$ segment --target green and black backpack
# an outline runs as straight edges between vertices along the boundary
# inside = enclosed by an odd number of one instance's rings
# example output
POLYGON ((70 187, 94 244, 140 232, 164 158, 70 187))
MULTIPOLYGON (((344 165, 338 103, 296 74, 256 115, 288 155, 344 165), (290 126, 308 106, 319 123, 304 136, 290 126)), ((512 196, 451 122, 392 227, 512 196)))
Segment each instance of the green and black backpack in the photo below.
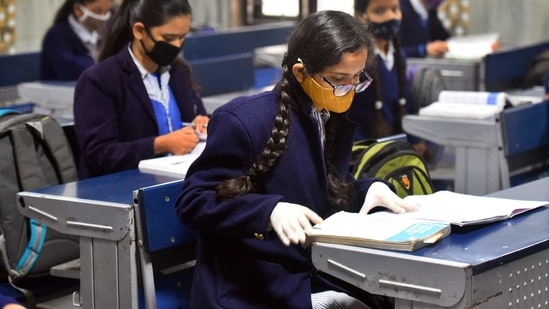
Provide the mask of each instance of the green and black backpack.
POLYGON ((397 194, 402 198, 408 195, 420 195, 433 193, 433 187, 428 169, 424 160, 410 143, 398 140, 373 141, 369 140, 355 142, 352 151, 352 156, 349 169, 355 179, 375 178, 384 179, 395 186, 397 194))

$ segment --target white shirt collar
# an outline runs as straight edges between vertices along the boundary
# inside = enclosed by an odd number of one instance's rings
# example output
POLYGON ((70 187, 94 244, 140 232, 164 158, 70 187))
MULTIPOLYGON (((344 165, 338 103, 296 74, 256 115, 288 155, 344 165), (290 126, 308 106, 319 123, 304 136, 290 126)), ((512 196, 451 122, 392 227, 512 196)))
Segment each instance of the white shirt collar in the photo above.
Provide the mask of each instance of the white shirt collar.
POLYGON ((394 65, 394 55, 395 49, 392 41, 388 41, 388 50, 387 54, 383 53, 378 47, 376 44, 374 47, 375 54, 380 56, 389 72, 390 71, 391 71, 394 65))
POLYGON ((75 19, 75 18, 72 14, 68 16, 68 20, 69 24, 72 29, 82 41, 86 44, 86 43, 94 45, 98 44, 97 43, 99 38, 99 34, 95 31, 91 32, 75 19))
POLYGON ((425 6, 422 2, 422 0, 410 0, 410 2, 415 11, 421 16, 423 20, 427 20, 428 16, 428 12, 426 7, 425 6))
MULTIPOLYGON (((160 67, 158 71, 160 75, 160 85, 158 78, 146 70, 137 59, 134 54, 131 48, 131 44, 132 43, 128 44, 128 49, 133 61, 137 67, 141 75, 141 77, 150 99, 157 101, 164 105, 167 115, 169 115, 169 100, 170 96, 169 94, 170 66, 166 66, 160 67)), ((172 131, 171 123, 168 123, 170 132, 172 131)))
POLYGON ((149 73, 140 63, 135 56, 131 48, 131 44, 132 43, 128 44, 128 50, 133 61, 137 67, 140 73, 143 80, 149 75, 149 73))

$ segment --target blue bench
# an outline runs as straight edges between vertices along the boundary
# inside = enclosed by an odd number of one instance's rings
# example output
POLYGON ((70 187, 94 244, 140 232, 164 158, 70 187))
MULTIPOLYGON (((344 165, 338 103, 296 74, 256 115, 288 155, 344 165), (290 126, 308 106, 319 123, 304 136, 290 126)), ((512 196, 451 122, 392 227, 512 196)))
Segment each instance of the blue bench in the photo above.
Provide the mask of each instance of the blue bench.
POLYGON ((545 101, 540 103, 525 105, 506 109, 500 114, 503 146, 503 153, 505 157, 503 161, 503 179, 508 180, 511 187, 541 178, 548 175, 549 169, 549 102, 545 101))
POLYGON ((196 59, 200 59, 244 53, 253 53, 255 48, 282 44, 286 43, 288 37, 296 24, 293 22, 280 22, 267 24, 250 26, 245 26, 214 33, 205 33, 193 35, 186 38, 183 53, 186 60, 191 61, 196 59))
POLYGON ((196 255, 194 243, 195 237, 195 232, 181 224, 175 214, 175 201, 181 190, 182 181, 176 181, 142 188, 134 191, 134 200, 136 219, 136 230, 138 245, 138 253, 141 272, 143 293, 140 299, 140 308, 185 308, 189 305, 194 263, 196 255))
POLYGON ((191 60, 189 62, 192 68, 193 76, 196 83, 199 87, 199 91, 202 97, 224 93, 242 91, 250 88, 254 85, 255 81, 253 59, 253 53, 242 53, 191 60))
POLYGON ((497 51, 486 56, 484 60, 484 85, 486 91, 506 91, 523 87, 526 74, 532 61, 536 55, 549 48, 549 41, 497 51))

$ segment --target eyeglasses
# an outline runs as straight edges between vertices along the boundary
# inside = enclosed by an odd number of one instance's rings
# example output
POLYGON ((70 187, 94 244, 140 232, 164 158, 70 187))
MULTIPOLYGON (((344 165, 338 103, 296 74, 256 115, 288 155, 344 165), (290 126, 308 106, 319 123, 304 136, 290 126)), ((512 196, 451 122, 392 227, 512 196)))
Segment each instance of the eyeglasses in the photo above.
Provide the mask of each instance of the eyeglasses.
POLYGON ((339 97, 346 95, 350 90, 354 88, 356 93, 360 93, 366 89, 370 86, 373 80, 366 72, 361 72, 359 76, 360 82, 355 84, 349 84, 335 85, 322 75, 320 75, 324 81, 328 83, 333 89, 334 96, 339 97))

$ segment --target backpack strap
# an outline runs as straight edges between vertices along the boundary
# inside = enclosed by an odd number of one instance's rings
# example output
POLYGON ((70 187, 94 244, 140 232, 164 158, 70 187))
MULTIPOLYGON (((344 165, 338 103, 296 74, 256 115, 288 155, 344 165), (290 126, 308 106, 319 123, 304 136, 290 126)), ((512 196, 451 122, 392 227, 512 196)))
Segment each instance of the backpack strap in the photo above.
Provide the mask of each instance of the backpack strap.
POLYGON ((38 257, 43 246, 44 241, 46 237, 47 231, 46 225, 40 224, 33 219, 29 219, 29 226, 31 230, 31 235, 28 243, 24 253, 19 260, 15 270, 19 275, 24 276, 30 272, 36 261, 38 257))
POLYGON ((34 190, 46 186, 45 180, 39 174, 38 161, 36 155, 35 145, 33 137, 29 131, 24 126, 19 126, 11 129, 10 134, 14 155, 14 160, 22 190, 34 190))
POLYGON ((17 110, 13 109, 0 109, 0 118, 4 116, 5 115, 16 114, 20 114, 17 110))
POLYGON ((41 139, 51 155, 54 166, 58 177, 59 183, 64 183, 77 180, 78 178, 76 165, 73 158, 73 155, 62 127, 53 119, 47 116, 40 121, 26 123, 27 128, 32 129, 36 135, 40 136, 41 139))

